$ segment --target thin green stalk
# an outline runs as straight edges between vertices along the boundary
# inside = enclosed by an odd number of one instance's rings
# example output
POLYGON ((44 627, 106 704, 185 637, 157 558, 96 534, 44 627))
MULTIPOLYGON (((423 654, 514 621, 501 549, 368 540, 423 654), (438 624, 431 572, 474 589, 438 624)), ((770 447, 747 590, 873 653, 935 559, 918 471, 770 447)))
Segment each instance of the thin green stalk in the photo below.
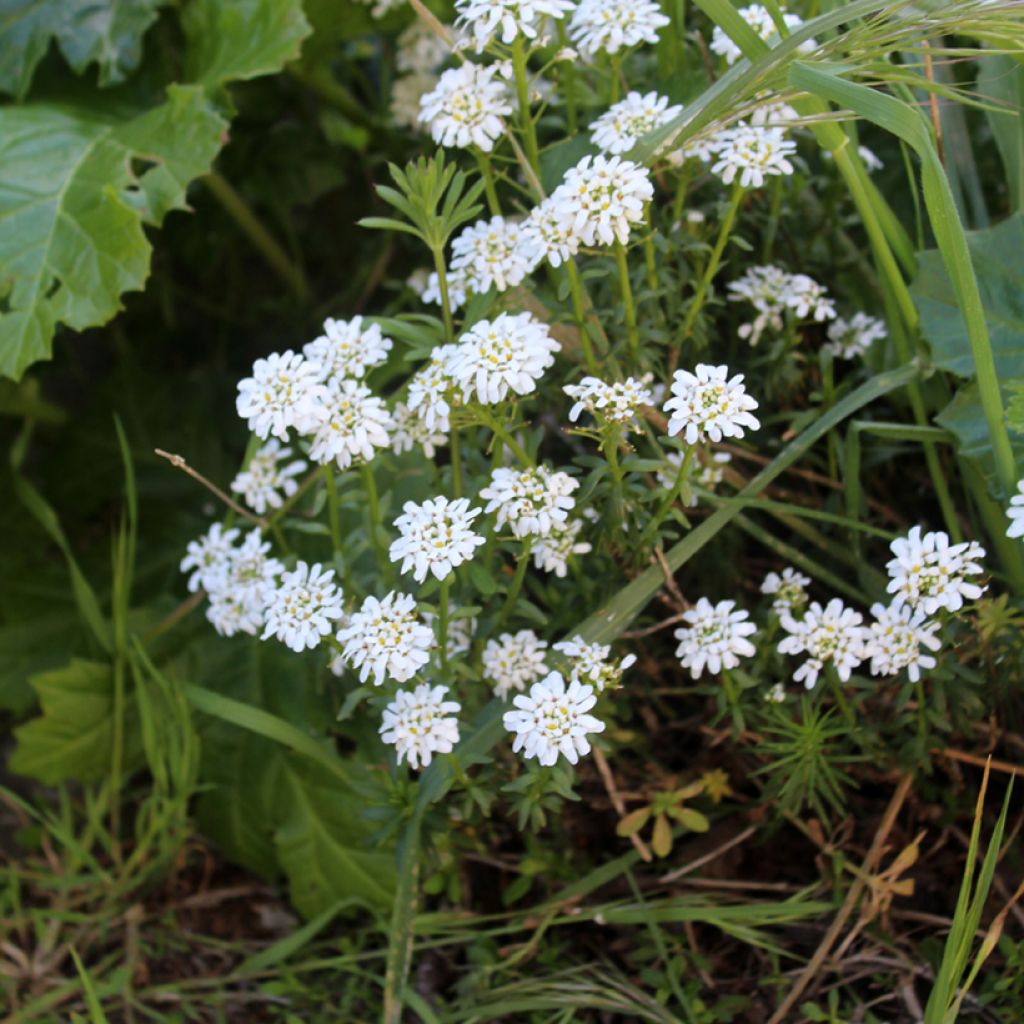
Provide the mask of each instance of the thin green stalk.
POLYGON ((828 679, 832 693, 841 711, 849 726, 852 734, 858 731, 858 726, 850 705, 842 689, 842 684, 834 670, 827 672, 828 679))
POLYGON ((926 697, 923 683, 919 678, 914 685, 918 707, 917 712, 918 733, 921 757, 926 757, 928 749, 927 742, 928 728, 926 710, 926 697))
POLYGON ((719 234, 690 305, 677 341, 671 348, 668 367, 670 376, 678 363, 680 344, 688 339, 696 319, 704 304, 708 289, 717 271, 736 218, 744 193, 742 185, 738 181, 734 183, 729 205, 720 227, 719 234))
POLYGON ((762 262, 766 264, 771 262, 780 219, 782 201, 784 189, 784 176, 776 175, 773 180, 768 220, 765 228, 762 249, 762 262))
POLYGON ((621 57, 616 53, 610 55, 609 59, 610 69, 610 78, 608 96, 608 104, 611 105, 617 102, 620 94, 621 64, 621 57))
POLYGON ((371 465, 367 463, 360 467, 368 502, 369 529, 371 544, 378 566, 378 571, 386 571, 390 564, 386 557, 380 538, 380 514, 378 493, 371 465))
POLYGON ((507 594, 506 601, 499 616, 498 625, 502 625, 509 617, 522 589, 531 551, 532 539, 528 537, 523 540, 523 546, 518 559, 515 575, 507 594))
POLYGON ((342 546, 341 524, 340 517, 340 508, 335 475, 332 467, 327 465, 325 476, 329 521, 332 544, 336 558, 340 553, 342 546))
POLYGON ((639 352, 639 335, 625 246, 621 242, 616 242, 614 248, 623 303, 628 342, 631 357, 635 360, 639 352))
POLYGON ((452 473, 452 482, 453 494, 456 499, 463 497, 463 483, 461 449, 461 442, 458 428, 453 422, 450 432, 450 453, 452 473))
POLYGON ((487 414, 486 421, 493 433, 497 442, 506 445, 513 453, 523 466, 529 467, 534 465, 534 461, 520 444, 506 428, 498 416, 487 414))
POLYGON ((587 327, 582 283, 575 260, 571 257, 563 263, 570 285, 570 292, 574 316, 587 369, 593 374, 598 374, 598 366, 587 327))
POLYGON ((496 191, 492 164, 488 155, 479 149, 474 147, 474 153, 484 182, 485 192, 491 216, 501 216, 501 210, 496 191))
POLYGON ((450 604, 451 575, 450 575, 441 582, 439 596, 438 623, 438 638, 441 668, 445 674, 448 668, 448 641, 450 604))
MULTIPOLYGON (((564 88, 561 94, 566 106, 568 134, 571 136, 576 134, 578 125, 575 89, 576 81, 574 60, 560 61, 560 78, 564 73, 564 88)), ((559 19, 557 23, 557 28, 560 46, 564 49, 569 48, 569 42, 563 20, 559 19)))
POLYGON ((300 301, 305 302, 309 297, 308 287, 301 269, 291 261, 288 255, 266 228, 242 197, 225 178, 216 172, 212 172, 203 179, 210 191, 262 256, 270 267, 291 290, 300 301))
POLYGON ((527 160, 535 172, 539 172, 539 153, 535 126, 532 118, 529 97, 529 90, 527 56, 521 36, 517 35, 512 45, 512 57, 514 78, 527 160))
POLYGON ((694 446, 690 446, 686 450, 672 489, 659 506, 654 517, 648 525, 641 539, 641 547, 645 545, 651 537, 655 535, 662 522, 678 499, 682 490, 688 479, 691 464, 696 450, 694 446))
POLYGON ((451 305, 447 277, 447 273, 442 246, 433 250, 435 268, 438 278, 446 343, 451 344, 454 340, 454 334, 451 305))
POLYGON ((602 443, 602 449, 608 462, 612 477, 613 489, 613 526, 619 526, 624 520, 623 470, 618 457, 618 447, 621 437, 620 430, 609 428, 605 434, 602 443))

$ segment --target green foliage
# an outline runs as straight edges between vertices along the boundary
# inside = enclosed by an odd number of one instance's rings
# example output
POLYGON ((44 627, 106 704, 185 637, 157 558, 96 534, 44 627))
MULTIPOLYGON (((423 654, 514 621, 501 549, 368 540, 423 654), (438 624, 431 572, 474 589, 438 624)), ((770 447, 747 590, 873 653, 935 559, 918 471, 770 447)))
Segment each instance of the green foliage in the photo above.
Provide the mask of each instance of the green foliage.
POLYGON ((28 91, 35 71, 52 41, 56 42, 68 63, 77 74, 82 74, 93 61, 98 65, 100 86, 117 85, 138 67, 141 57, 143 36, 167 0, 0 0, 0 90, 22 100, 28 91))
POLYGON ((54 332, 60 322, 79 331, 106 322, 119 310, 121 293, 142 288, 149 272, 151 248, 143 230, 144 224, 158 226, 170 210, 183 207, 187 182, 208 169, 223 140, 226 125, 199 87, 171 86, 166 102, 145 112, 118 116, 99 108, 69 107, 38 103, 0 109, 0 216, 8 225, 0 240, 0 260, 12 280, 7 310, 0 315, 0 374, 18 378, 31 363, 49 357, 54 332))
MULTIPOLYGON (((113 674, 109 664, 75 658, 66 667, 34 676, 31 683, 38 696, 41 714, 15 731, 17 746, 10 760, 11 770, 35 777, 50 785, 65 781, 97 782, 110 772, 114 722, 113 708, 114 694, 113 674)), ((126 763, 132 766, 140 764, 141 745, 134 726, 127 731, 128 744, 126 763)))

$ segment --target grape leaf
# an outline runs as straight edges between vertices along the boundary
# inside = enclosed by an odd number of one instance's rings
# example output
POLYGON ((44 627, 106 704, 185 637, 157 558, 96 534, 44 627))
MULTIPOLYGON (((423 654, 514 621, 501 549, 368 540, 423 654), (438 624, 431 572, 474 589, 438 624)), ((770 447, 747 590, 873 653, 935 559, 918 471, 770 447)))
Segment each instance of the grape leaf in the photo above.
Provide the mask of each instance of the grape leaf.
POLYGON ((75 72, 81 74, 93 61, 98 64, 100 86, 119 84, 138 66, 141 56, 142 38, 166 0, 0 0, 0 90, 21 99, 27 92, 37 65, 44 56, 52 40, 56 41, 63 55, 75 72))
POLYGON ((285 63, 298 57, 302 41, 310 34, 311 28, 305 17, 300 0, 192 0, 183 11, 183 25, 188 41, 186 57, 186 73, 188 80, 212 88, 231 80, 249 79, 278 71, 285 63))
POLYGON ((54 331, 59 322, 79 330, 105 323, 118 312, 122 292, 141 289, 148 274, 151 250, 142 224, 158 225, 169 210, 185 207, 185 189, 190 180, 206 171, 224 140, 226 125, 199 86, 170 86, 166 103, 137 115, 118 118, 100 110, 40 103, 0 109, 0 295, 7 294, 0 308, 0 375, 18 378, 31 363, 50 356, 54 331))

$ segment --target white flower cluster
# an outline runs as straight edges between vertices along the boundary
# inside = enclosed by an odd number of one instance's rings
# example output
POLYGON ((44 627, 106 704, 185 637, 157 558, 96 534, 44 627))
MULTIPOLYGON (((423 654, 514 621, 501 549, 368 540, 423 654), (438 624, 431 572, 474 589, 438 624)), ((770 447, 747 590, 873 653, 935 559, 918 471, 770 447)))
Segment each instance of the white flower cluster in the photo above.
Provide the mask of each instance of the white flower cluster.
POLYGON ((905 537, 894 540, 890 547, 894 557, 886 565, 890 579, 887 592, 895 595, 894 603, 932 615, 940 609, 955 613, 962 608, 965 599, 973 601, 980 597, 985 589, 967 579, 982 572, 981 561, 985 556, 985 550, 976 542, 965 542, 953 545, 945 532, 929 532, 922 534, 920 527, 914 526, 905 537))
POLYGON ((689 669, 694 680, 699 678, 705 669, 714 674, 737 667, 740 657, 752 657, 757 651, 748 638, 757 631, 756 625, 748 620, 748 612, 735 607, 735 601, 726 600, 713 604, 703 596, 694 607, 683 613, 683 619, 688 625, 676 630, 674 634, 679 643, 676 653, 682 666, 689 669))
POLYGON ((1017 485, 1018 493, 1012 496, 1007 511, 1007 515, 1010 520, 1010 524, 1005 534, 1011 538, 1018 538, 1024 535, 1024 480, 1020 480, 1017 485))
POLYGON ((782 128, 742 123, 717 133, 712 143, 716 160, 711 169, 727 185, 738 179, 742 188, 761 188, 767 176, 792 175, 795 169, 789 159, 796 151, 796 143, 789 139, 782 128))
POLYGON ((548 644, 528 628, 513 634, 505 632, 496 639, 489 640, 484 649, 482 658, 484 678, 492 682, 494 695, 501 700, 506 700, 510 692, 522 692, 529 685, 545 676, 548 671, 545 661, 548 644))
POLYGON ((570 26, 570 37, 584 56, 591 57, 600 52, 612 54, 645 42, 651 44, 657 42, 658 32, 670 23, 668 18, 662 13, 659 4, 650 0, 581 0, 572 15, 570 26))
POLYGON ((334 570, 326 570, 318 563, 311 566, 300 560, 293 571, 283 573, 277 586, 269 596, 266 604, 263 640, 273 636, 297 653, 318 646, 322 639, 333 631, 343 612, 341 589, 333 582, 334 570))
POLYGON ((751 414, 758 406, 757 401, 744 390, 742 373, 728 378, 728 367, 697 364, 693 373, 682 370, 675 371, 671 387, 672 396, 664 405, 664 411, 670 415, 667 430, 670 437, 682 433, 687 444, 693 445, 708 439, 719 443, 724 437, 743 437, 745 429, 758 430, 761 423, 751 414))
POLYGON ((829 341, 823 347, 830 351, 835 358, 849 360, 866 355, 874 342, 887 337, 887 328, 882 320, 857 311, 849 320, 839 317, 830 323, 827 332, 829 341))
POLYGON ((553 646, 554 650, 567 656, 570 660, 570 681, 577 681, 592 687, 599 694, 607 690, 615 689, 620 686, 624 672, 636 662, 636 655, 629 654, 617 661, 611 659, 611 646, 597 643, 588 643, 579 634, 569 640, 557 642, 553 646))
POLYGON ((450 753, 459 739, 458 719, 451 717, 462 708, 458 702, 444 700, 448 687, 423 683, 411 691, 398 691, 394 699, 384 710, 379 731, 383 742, 396 746, 398 764, 405 759, 414 770, 430 764, 435 753, 450 753))
POLYGON ((246 504, 257 514, 262 515, 268 508, 276 509, 281 507, 285 498, 291 497, 298 489, 298 483, 294 478, 306 469, 307 463, 300 459, 288 461, 293 449, 281 445, 277 438, 272 438, 255 452, 245 467, 231 483, 231 489, 241 495, 246 504))
POLYGON ((488 220, 480 221, 463 230, 452 244, 451 271, 463 287, 477 294, 485 293, 493 286, 499 293, 520 283, 538 264, 544 256, 533 236, 517 221, 495 216, 488 220))
POLYGON ((456 0, 456 26, 464 29, 470 34, 477 53, 482 52, 495 38, 508 45, 520 38, 535 40, 545 18, 560 20, 576 6, 574 0, 456 0))
POLYGON ((788 634, 777 646, 782 654, 807 654, 808 658, 792 675, 795 682, 804 682, 807 689, 812 689, 826 663, 832 664, 841 680, 848 681, 852 671, 867 657, 866 641, 869 633, 863 626, 863 616, 854 610, 846 607, 840 599, 834 597, 824 608, 817 602, 812 602, 801 618, 796 620, 789 612, 781 612, 780 623, 788 634))
POLYGON ((420 102, 419 121, 428 127, 436 144, 450 148, 467 148, 472 146, 489 153, 504 130, 503 118, 512 112, 509 92, 505 83, 498 78, 502 69, 498 66, 482 66, 467 62, 457 67, 443 72, 435 88, 423 96, 420 102))
POLYGON ((403 513, 393 522, 400 535, 390 546, 389 555, 392 562, 401 562, 401 573, 412 571, 416 582, 423 583, 429 572, 443 582, 458 565, 471 559, 476 548, 486 541, 472 529, 473 521, 481 512, 481 508, 470 508, 468 500, 464 498, 451 501, 442 496, 419 504, 409 501, 404 504, 403 513))
POLYGON ((569 421, 576 423, 584 410, 600 421, 636 428, 636 414, 641 407, 651 405, 653 401, 652 392, 645 384, 629 376, 625 381, 605 382, 593 376, 586 376, 577 385, 565 385, 562 390, 575 401, 569 412, 569 421))
POLYGON ((364 683, 372 673, 374 685, 380 686, 386 677, 402 682, 407 681, 429 662, 434 632, 416 616, 416 602, 412 595, 390 592, 381 600, 369 596, 359 610, 350 616, 345 627, 338 632, 337 639, 343 646, 342 657, 360 672, 360 681, 364 683))
POLYGON ((772 611, 779 617, 785 614, 796 617, 808 601, 807 587, 811 584, 811 579, 797 571, 792 567, 786 567, 781 574, 769 571, 760 587, 761 593, 773 596, 772 611))
POLYGON ((535 568, 548 572, 553 572, 558 578, 563 578, 567 575, 569 559, 574 556, 590 553, 592 546, 589 542, 577 540, 584 523, 579 519, 568 519, 559 529, 553 530, 548 534, 534 539, 531 548, 535 568))
POLYGON ((488 502, 485 513, 495 512, 498 529, 507 525, 516 538, 545 537, 564 528, 569 513, 576 505, 571 493, 578 488, 579 482, 564 471, 553 472, 544 466, 522 470, 500 467, 493 471, 489 485, 480 491, 480 498, 488 502))
MULTIPOLYGON (((741 9, 737 12, 764 42, 770 42, 778 37, 778 27, 767 9, 759 4, 753 4, 741 9)), ((742 57, 742 52, 725 31, 716 25, 713 32, 710 49, 724 58, 730 66, 742 57)), ((783 20, 788 31, 793 32, 803 24, 802 19, 793 14, 783 13, 783 20)), ((814 49, 815 43, 809 42, 800 47, 802 53, 814 49)))
POLYGON ((833 301, 828 296, 825 288, 804 274, 792 274, 774 265, 758 265, 748 269, 744 275, 727 286, 730 300, 751 302, 758 314, 754 321, 739 328, 738 334, 755 346, 766 328, 778 331, 783 328, 783 315, 788 309, 798 318, 811 318, 819 322, 833 319, 836 315, 833 301))
MULTIPOLYGON (((724 478, 724 468, 733 460, 729 452, 715 452, 710 454, 704 453, 701 457, 701 461, 693 473, 693 483, 707 491, 713 492, 724 478)), ((684 453, 670 451, 666 456, 666 462, 672 471, 658 470, 657 477, 659 484, 670 491, 675 485, 685 459, 684 453)), ((697 507, 701 497, 695 492, 690 494, 688 503, 689 507, 697 507)))
POLYGON ((651 91, 645 95, 631 90, 624 99, 615 104, 590 125, 592 142, 603 152, 613 155, 623 154, 629 151, 648 133, 672 120, 682 112, 682 106, 677 105, 669 106, 668 98, 651 91))

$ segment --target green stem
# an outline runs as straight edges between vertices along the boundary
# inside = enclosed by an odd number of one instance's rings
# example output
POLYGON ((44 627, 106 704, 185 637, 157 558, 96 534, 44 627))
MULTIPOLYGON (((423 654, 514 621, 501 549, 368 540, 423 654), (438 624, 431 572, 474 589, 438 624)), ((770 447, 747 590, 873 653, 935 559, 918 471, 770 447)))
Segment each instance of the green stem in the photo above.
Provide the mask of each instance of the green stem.
POLYGON ((734 183, 728 209, 720 227, 719 234, 690 305, 677 341, 671 348, 668 367, 670 376, 678 364, 679 350, 682 342, 688 340, 696 319, 704 304, 709 287, 717 271, 736 218, 744 193, 742 185, 738 181, 734 183))
POLYGON ((336 559, 340 553, 342 546, 340 507, 335 474, 331 466, 326 466, 325 478, 329 520, 332 543, 336 559))
POLYGON ((598 374, 598 366, 588 332, 582 286, 582 282, 574 260, 572 256, 563 263, 569 282, 574 318, 578 331, 587 369, 593 374, 598 374))
POLYGON ((439 290, 441 301, 446 343, 451 344, 454 340, 454 335, 450 297, 447 278, 447 273, 443 251, 443 247, 437 247, 433 252, 435 268, 438 278, 439 290))
POLYGON ((441 668, 443 672, 447 672, 448 666, 448 654, 447 650, 449 626, 451 576, 450 575, 440 584, 438 619, 438 638, 441 668))
POLYGON ((624 509, 623 472, 618 455, 618 447, 621 435, 619 430, 609 428, 606 432, 602 441, 602 447, 611 470, 613 485, 613 526, 616 527, 624 521, 624 509))
POLYGON ((659 507, 654 517, 648 525, 641 539, 641 546, 645 545, 656 532, 667 515, 678 499, 689 477, 689 471, 696 448, 692 446, 687 448, 673 487, 659 507))
MULTIPOLYGON (((564 73, 564 88, 561 93, 566 105, 567 123, 569 136, 575 135, 578 127, 575 89, 576 79, 574 62, 570 60, 560 62, 560 75, 564 73)), ((558 20, 557 27, 560 46, 564 49, 569 47, 569 42, 563 20, 558 20)))
POLYGON ((525 450, 506 428, 498 416, 487 413, 485 421, 492 431, 497 442, 506 445, 513 453, 523 466, 530 467, 534 465, 534 461, 525 450))
POLYGON ((288 255, 266 228, 242 197, 224 177, 212 171, 203 180, 211 192, 262 256, 270 267, 291 290, 300 301, 305 302, 309 297, 308 287, 301 269, 291 261, 288 255))
POLYGON ((390 564, 387 560, 380 538, 380 516, 378 492, 371 465, 367 463, 361 467, 361 471, 368 502, 369 529, 372 548, 378 564, 378 572, 385 571, 390 564))
POLYGON ((610 54, 610 78, 608 98, 608 104, 611 105, 617 102, 619 98, 619 94, 621 74, 621 57, 617 54, 610 54))
POLYGON ((926 713, 925 701, 926 697, 923 683, 920 679, 914 683, 915 693, 918 705, 917 719, 918 729, 918 733, 921 749, 920 755, 926 758, 928 749, 927 744, 928 727, 926 713))
POLYGON ((532 543, 532 538, 528 537, 523 540, 523 546, 517 564, 516 572, 511 585, 508 591, 505 604, 499 616, 498 626, 502 625, 508 618, 520 594, 528 565, 532 543))
POLYGON ((843 691, 841 682, 834 671, 829 671, 827 674, 832 692, 837 704, 840 708, 845 719, 850 727, 851 733, 859 731, 857 723, 849 703, 843 691))
POLYGON ((614 246, 627 331, 628 343, 631 357, 635 360, 639 352, 639 334, 637 326, 636 314, 631 285, 625 245, 617 241, 614 246))
POLYGON ((784 189, 784 176, 776 175, 773 180, 768 221, 765 228, 762 249, 762 263, 770 263, 771 261, 781 213, 781 207, 784 189))
POLYGON ((492 164, 487 154, 478 149, 474 149, 475 154, 480 171, 484 181, 485 193, 490 211, 493 216, 501 216, 501 210, 496 191, 492 164))
POLYGON ((453 423, 450 430, 450 451, 452 475, 452 486, 455 499, 463 497, 463 484, 461 450, 461 441, 457 426, 453 423))
POLYGON ((530 110, 527 56, 521 36, 517 35, 512 45, 513 70, 520 117, 527 159, 535 172, 539 172, 539 153, 535 127, 530 110))

